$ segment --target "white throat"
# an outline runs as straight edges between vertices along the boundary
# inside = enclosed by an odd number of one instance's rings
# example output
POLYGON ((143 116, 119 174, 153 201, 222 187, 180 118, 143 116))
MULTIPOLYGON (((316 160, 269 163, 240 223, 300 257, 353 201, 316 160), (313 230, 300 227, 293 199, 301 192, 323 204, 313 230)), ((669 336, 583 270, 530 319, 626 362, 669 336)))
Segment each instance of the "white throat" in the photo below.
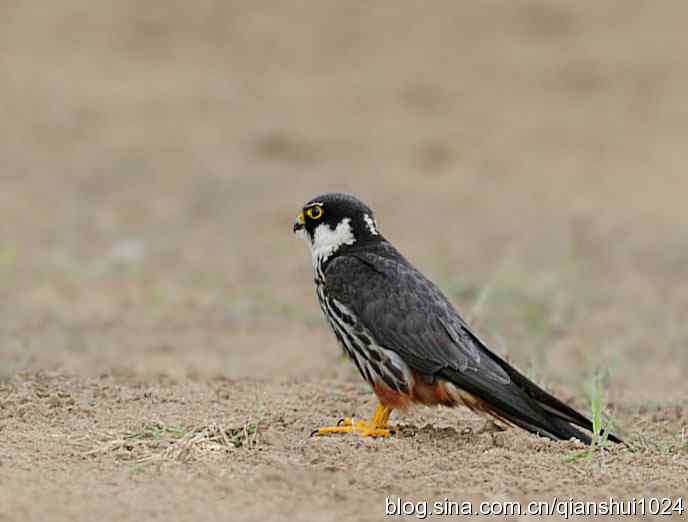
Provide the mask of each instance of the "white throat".
POLYGON ((306 236, 311 250, 314 266, 326 260, 343 245, 352 245, 356 241, 350 224, 351 218, 344 218, 338 224, 334 230, 329 225, 322 223, 315 228, 313 235, 312 241, 306 236))

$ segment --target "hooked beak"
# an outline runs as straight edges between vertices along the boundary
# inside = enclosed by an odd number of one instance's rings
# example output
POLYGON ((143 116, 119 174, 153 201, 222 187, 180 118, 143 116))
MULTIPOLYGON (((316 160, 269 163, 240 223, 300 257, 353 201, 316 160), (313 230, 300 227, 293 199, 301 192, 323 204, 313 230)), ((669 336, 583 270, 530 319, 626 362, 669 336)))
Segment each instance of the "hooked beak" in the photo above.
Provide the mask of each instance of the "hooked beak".
POLYGON ((304 228, 304 216, 302 211, 295 219, 293 223, 293 232, 295 233, 300 230, 304 228))

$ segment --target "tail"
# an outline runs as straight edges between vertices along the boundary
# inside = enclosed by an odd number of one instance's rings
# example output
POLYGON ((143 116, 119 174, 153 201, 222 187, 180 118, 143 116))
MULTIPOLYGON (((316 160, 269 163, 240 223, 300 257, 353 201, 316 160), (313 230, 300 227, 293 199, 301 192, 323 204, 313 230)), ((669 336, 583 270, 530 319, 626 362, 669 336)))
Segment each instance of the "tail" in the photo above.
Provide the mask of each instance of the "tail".
MULTIPOLYGON (((496 417, 518 426, 527 431, 556 440, 567 440, 573 437, 588 445, 592 443, 591 436, 578 427, 594 433, 593 424, 588 418, 545 391, 491 351, 485 351, 508 375, 511 382, 506 384, 489 381, 476 375, 472 377, 468 372, 459 372, 447 369, 442 370, 439 375, 466 391, 479 400, 479 408, 496 417)), ((623 443, 622 439, 610 432, 607 437, 612 442, 623 443)))
MULTIPOLYGON (((548 428, 556 438, 567 439, 573 436, 587 444, 591 444, 591 437, 574 426, 582 428, 594 434, 594 428, 591 420, 541 388, 505 362, 501 361, 503 367, 509 375, 513 384, 521 390, 542 412, 549 424, 543 428, 548 428)), ((613 433, 609 432, 606 438, 615 443, 624 444, 623 440, 613 433)))

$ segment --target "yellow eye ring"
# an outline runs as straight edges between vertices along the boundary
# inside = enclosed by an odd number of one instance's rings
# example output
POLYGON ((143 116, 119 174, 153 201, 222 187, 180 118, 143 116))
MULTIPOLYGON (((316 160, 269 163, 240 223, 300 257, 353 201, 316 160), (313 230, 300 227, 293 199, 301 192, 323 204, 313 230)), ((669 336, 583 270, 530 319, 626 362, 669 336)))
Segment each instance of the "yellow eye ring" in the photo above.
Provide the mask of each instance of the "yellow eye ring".
POLYGON ((307 209, 306 212, 307 216, 311 219, 316 220, 321 219, 324 213, 322 207, 318 206, 314 206, 307 209))

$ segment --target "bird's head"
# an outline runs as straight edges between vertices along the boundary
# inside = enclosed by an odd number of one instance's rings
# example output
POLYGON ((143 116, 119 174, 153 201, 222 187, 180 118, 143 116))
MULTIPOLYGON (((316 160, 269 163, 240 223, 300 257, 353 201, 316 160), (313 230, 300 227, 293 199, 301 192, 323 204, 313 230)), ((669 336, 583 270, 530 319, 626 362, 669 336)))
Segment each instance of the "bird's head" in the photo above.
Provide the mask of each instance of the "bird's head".
POLYGON ((351 195, 339 193, 329 193, 314 198, 305 204, 293 224, 293 231, 308 243, 314 258, 327 259, 335 252, 347 247, 381 239, 372 210, 360 200, 351 195))

